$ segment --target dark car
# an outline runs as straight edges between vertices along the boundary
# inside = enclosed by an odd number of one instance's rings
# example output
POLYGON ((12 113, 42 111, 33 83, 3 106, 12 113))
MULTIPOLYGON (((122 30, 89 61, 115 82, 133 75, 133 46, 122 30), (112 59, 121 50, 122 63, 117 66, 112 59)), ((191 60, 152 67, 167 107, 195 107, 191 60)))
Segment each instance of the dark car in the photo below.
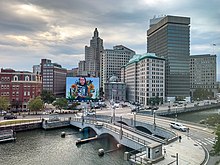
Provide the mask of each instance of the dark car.
POLYGON ((15 115, 5 115, 4 118, 5 120, 12 119, 17 119, 17 116, 15 115))

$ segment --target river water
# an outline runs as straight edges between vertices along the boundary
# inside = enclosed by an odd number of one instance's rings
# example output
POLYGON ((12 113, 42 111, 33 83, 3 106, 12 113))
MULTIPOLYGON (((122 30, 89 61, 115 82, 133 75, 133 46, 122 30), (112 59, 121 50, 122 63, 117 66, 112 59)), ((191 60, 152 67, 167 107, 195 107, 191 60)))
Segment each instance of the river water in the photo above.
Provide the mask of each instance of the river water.
MULTIPOLYGON (((112 137, 107 137, 78 146, 75 145, 76 140, 79 138, 85 137, 85 134, 79 133, 77 128, 66 128, 50 130, 44 131, 46 130, 39 129, 30 131, 20 132, 17 133, 17 138, 16 142, 13 142, 0 144, 0 165, 128 165, 129 163, 123 160, 123 156, 124 152, 130 149, 123 147, 113 152, 106 154, 102 157, 98 157, 98 149, 102 148, 106 151, 115 149, 117 144, 112 137), (61 133, 63 130, 67 134, 65 138, 61 138, 61 133)), ((185 120, 193 122, 198 122, 203 119, 206 119, 209 115, 218 114, 220 110, 216 109, 213 109, 204 111, 178 114, 178 119, 185 120)))
POLYGON ((108 137, 104 138, 94 141, 78 146, 74 145, 77 139, 83 136, 81 133, 78 133, 78 130, 73 128, 64 128, 62 129, 56 129, 47 131, 40 129, 30 131, 20 132, 17 133, 17 138, 16 142, 13 142, 0 144, 0 165, 128 165, 129 163, 123 160, 123 155, 127 148, 123 147, 113 152, 106 154, 102 157, 98 157, 98 149, 102 148, 106 151, 115 149, 117 144, 112 137, 108 137), (68 135, 64 138, 61 138, 61 132, 65 131, 68 135))
MULTIPOLYGON (((217 109, 212 109, 203 111, 193 112, 178 114, 177 117, 178 119, 192 122, 199 123, 200 121, 205 119, 211 115, 216 115, 220 113, 220 109, 216 108, 217 109)), ((171 115, 173 116, 168 116, 174 118, 175 118, 175 115, 171 115)))

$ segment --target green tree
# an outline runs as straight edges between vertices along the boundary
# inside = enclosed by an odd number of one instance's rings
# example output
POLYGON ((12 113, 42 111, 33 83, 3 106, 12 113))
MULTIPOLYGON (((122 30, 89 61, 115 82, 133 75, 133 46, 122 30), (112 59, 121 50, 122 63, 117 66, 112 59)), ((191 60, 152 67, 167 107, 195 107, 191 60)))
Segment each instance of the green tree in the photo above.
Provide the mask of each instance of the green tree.
POLYGON ((213 94, 210 90, 206 89, 199 88, 197 89, 193 92, 193 99, 196 100, 197 100, 198 97, 200 100, 208 99, 209 97, 211 99, 213 96, 213 94))
POLYGON ((0 113, 2 113, 2 110, 7 110, 7 109, 9 106, 9 102, 8 98, 4 97, 0 97, 0 113))
POLYGON ((56 99, 57 100, 53 103, 54 107, 55 105, 57 109, 58 108, 60 111, 62 108, 66 108, 68 104, 67 99, 65 98, 60 98, 56 99))
POLYGON ((43 102, 40 97, 36 97, 35 99, 31 99, 28 104, 28 107, 30 111, 35 111, 37 114, 37 111, 44 109, 43 108, 44 103, 43 102))
POLYGON ((54 95, 51 91, 43 90, 41 94, 41 97, 44 103, 46 103, 50 104, 51 103, 56 99, 54 95))
POLYGON ((219 154, 220 152, 220 125, 218 125, 216 132, 217 137, 216 142, 213 148, 214 148, 215 154, 219 154))

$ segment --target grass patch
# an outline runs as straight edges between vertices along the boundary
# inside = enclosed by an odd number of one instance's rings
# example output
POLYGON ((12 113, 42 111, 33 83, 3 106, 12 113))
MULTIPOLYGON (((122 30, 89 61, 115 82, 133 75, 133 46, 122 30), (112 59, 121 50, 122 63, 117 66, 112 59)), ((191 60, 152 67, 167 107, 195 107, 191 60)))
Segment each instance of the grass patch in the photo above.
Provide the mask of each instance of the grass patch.
POLYGON ((39 121, 39 119, 35 120, 37 119, 33 120, 33 119, 28 120, 30 119, 21 120, 23 119, 17 119, 15 120, 5 121, 1 121, 0 124, 0 126, 11 125, 16 124, 29 123, 35 121, 39 121))

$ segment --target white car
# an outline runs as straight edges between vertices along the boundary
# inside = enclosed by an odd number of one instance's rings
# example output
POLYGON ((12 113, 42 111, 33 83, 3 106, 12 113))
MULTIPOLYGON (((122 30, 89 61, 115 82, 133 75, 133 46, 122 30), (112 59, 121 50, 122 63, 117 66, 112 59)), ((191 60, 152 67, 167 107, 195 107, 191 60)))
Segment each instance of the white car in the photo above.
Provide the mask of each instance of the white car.
POLYGON ((121 107, 120 106, 120 104, 118 103, 114 103, 114 107, 117 108, 121 107))
POLYGON ((86 111, 86 116, 92 116, 96 115, 96 112, 94 111, 88 111, 87 113, 86 111))
POLYGON ((171 128, 173 128, 184 132, 187 131, 188 128, 183 125, 183 124, 176 122, 171 122, 170 124, 171 128))

